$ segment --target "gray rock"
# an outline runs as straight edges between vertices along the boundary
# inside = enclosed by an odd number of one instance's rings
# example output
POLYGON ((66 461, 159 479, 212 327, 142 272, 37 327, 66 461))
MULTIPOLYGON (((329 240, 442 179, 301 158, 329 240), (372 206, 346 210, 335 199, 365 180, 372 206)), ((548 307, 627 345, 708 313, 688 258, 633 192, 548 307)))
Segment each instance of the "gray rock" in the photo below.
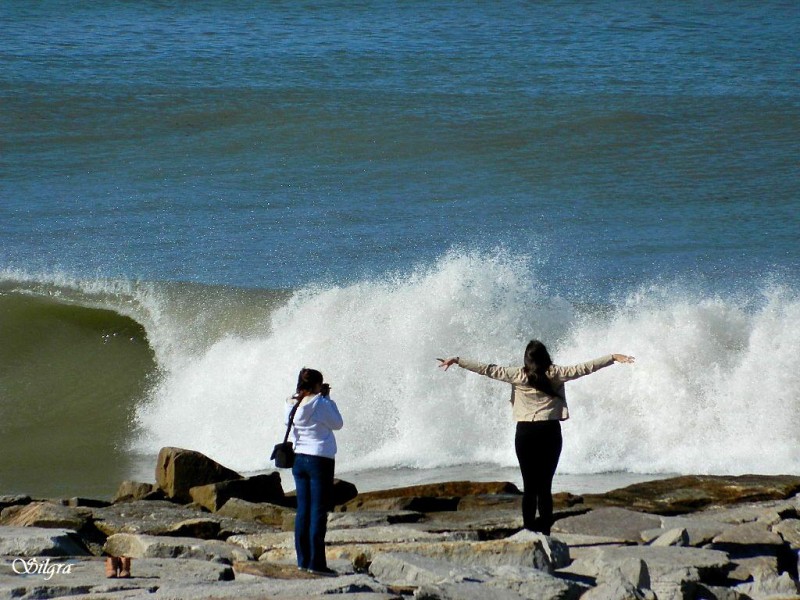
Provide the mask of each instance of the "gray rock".
POLYGON ((496 510, 464 510, 440 511, 426 514, 425 519, 413 526, 430 531, 456 530, 477 532, 482 536, 488 539, 494 539, 507 536, 522 529, 523 523, 520 511, 514 510, 500 509, 496 510))
POLYGON ((421 542, 432 543, 470 540, 477 541, 478 537, 475 533, 453 532, 432 533, 402 525, 389 526, 367 527, 357 529, 338 529, 327 532, 326 543, 330 545, 380 543, 398 544, 413 542, 421 542))
MULTIPOLYGON (((728 525, 703 516, 703 512, 696 515, 681 517, 662 517, 662 533, 671 529, 685 529, 688 535, 690 546, 700 547, 710 543, 712 539, 721 533, 728 525)), ((651 533, 651 531, 643 532, 643 540, 648 541, 646 535, 651 533)))
POLYGON ((107 540, 104 548, 107 553, 113 556, 124 556, 136 558, 190 558, 221 561, 231 564, 236 561, 252 560, 253 556, 242 547, 217 540, 200 540, 192 538, 169 537, 122 533, 110 536, 107 540))
POLYGON ((690 539, 687 530, 683 528, 674 528, 663 533, 658 537, 652 541, 650 545, 657 547, 662 546, 689 546, 690 539))
MULTIPOLYGON (((453 562, 461 565, 490 566, 519 566, 535 568, 549 572, 555 570, 546 550, 541 542, 514 542, 506 540, 493 540, 491 541, 447 541, 384 543, 361 543, 331 544, 326 547, 326 556, 329 561, 340 559, 348 560, 354 564, 368 564, 378 553, 389 552, 405 552, 453 562)), ((263 547, 263 551, 259 556, 259 560, 274 562, 286 562, 294 559, 294 549, 288 537, 283 541, 273 538, 276 544, 265 544, 263 538, 257 542, 262 545, 253 554, 263 547)), ((246 535, 244 540, 235 536, 228 540, 233 543, 246 544, 253 544, 254 539, 246 535)))
POLYGON ((754 581, 737 585, 734 589, 739 592, 754 600, 758 600, 770 598, 791 599, 796 599, 800 594, 800 586, 797 581, 793 580, 787 572, 779 576, 767 575, 756 575, 754 581))
POLYGON ((712 582, 724 580, 726 574, 732 565, 726 553, 719 551, 694 548, 674 547, 632 546, 618 548, 598 549, 592 559, 582 559, 587 563, 583 566, 589 572, 593 571, 597 575, 631 558, 644 561, 650 575, 651 587, 659 600, 667 600, 675 598, 693 597, 695 587, 700 582, 712 582))
POLYGON ((26 495, 0 495, 0 511, 10 506, 20 505, 24 505, 28 504, 33 501, 30 496, 26 495))
POLYGON ((157 485, 149 483, 130 481, 122 481, 112 499, 112 503, 125 502, 137 500, 150 499, 159 489, 157 485))
MULTIPOLYGON (((232 580, 234 575, 230 566, 204 561, 188 559, 135 559, 132 563, 132 579, 106 579, 104 573, 104 559, 98 558, 85 559, 51 559, 49 579, 47 572, 43 569, 38 574, 36 567, 32 566, 29 573, 22 575, 14 572, 12 558, 0 562, 0 598, 39 598, 68 597, 72 600, 83 597, 95 599, 106 598, 136 598, 149 597, 166 582, 176 586, 211 584, 232 580), (56 573, 56 563, 61 566, 56 573)), ((19 561, 16 566, 16 571, 25 572, 19 561)), ((41 564, 45 561, 40 558, 36 560, 41 564)))
POLYGON ((13 506, 13 510, 7 509, 3 511, 2 525, 14 527, 35 527, 68 529, 77 531, 84 527, 91 518, 92 514, 91 510, 87 508, 74 508, 48 502, 34 502, 23 506, 13 506))
POLYGON ((732 558, 733 568, 728 574, 728 580, 736 582, 745 582, 752 581, 755 576, 759 576, 763 577, 766 574, 776 578, 779 574, 779 562, 777 556, 755 556, 732 558))
POLYGON ((641 531, 661 527, 661 519, 657 516, 628 510, 621 508, 610 507, 595 509, 588 513, 559 520, 554 525, 552 529, 555 534, 564 533, 590 535, 622 539, 634 543, 641 542, 641 531))
POLYGON ((417 523, 426 516, 422 513, 411 511, 355 511, 353 512, 334 512, 329 514, 328 519, 328 530, 339 529, 347 529, 390 525, 406 523, 417 523))
POLYGON ((757 521, 765 521, 769 524, 774 521, 776 514, 779 519, 798 518, 798 509, 792 500, 778 500, 755 503, 750 503, 732 506, 711 508, 695 514, 694 517, 730 524, 739 524, 757 521))
POLYGON ((294 520, 295 510, 290 508, 270 503, 256 503, 250 502, 237 498, 230 498, 216 513, 216 515, 228 517, 248 521, 252 521, 280 529, 284 528, 286 520, 294 520))
MULTIPOLYGON (((386 598, 386 596, 374 596, 370 594, 388 594, 385 587, 366 575, 347 575, 329 578, 324 577, 307 580, 292 580, 266 579, 262 577, 246 575, 234 581, 214 584, 184 585, 165 582, 151 598, 155 600, 167 599, 171 600, 180 599, 194 600, 207 599, 224 600, 279 598, 286 600, 298 600, 312 598, 330 598, 331 594, 347 594, 348 600, 360 598, 371 600, 378 600, 386 598)), ((391 598, 398 596, 387 596, 391 598)))
POLYGON ((733 526, 724 530, 712 540, 714 548, 728 549, 734 546, 746 546, 750 548, 755 546, 762 547, 770 547, 776 549, 782 546, 784 542, 780 535, 771 531, 767 526, 757 522, 752 522, 733 526))
POLYGON ((638 589, 629 582, 622 580, 614 580, 614 581, 602 583, 595 587, 590 589, 581 596, 581 600, 655 600, 655 595, 650 591, 646 592, 638 589))
POLYGON ((24 557, 71 556, 86 556, 91 554, 74 531, 54 528, 16 527, 5 527, 0 527, 0 556, 24 557))
POLYGON ((790 546, 794 550, 800 550, 800 519, 787 519, 772 527, 772 531, 780 535, 784 542, 790 546))
POLYGON ((414 598, 418 600, 525 600, 525 597, 511 590, 500 588, 491 588, 479 583, 466 583, 442 584, 427 584, 419 587, 414 593, 414 598))
POLYGON ((549 562, 551 566, 550 570, 558 569, 566 566, 571 562, 569 546, 559 539, 539 533, 526 530, 521 531, 507 538, 506 541, 517 543, 526 543, 541 544, 547 556, 549 562))
POLYGON ((256 558, 261 557, 268 549, 274 552, 283 551, 281 558, 285 560, 291 558, 290 552, 294 553, 294 534, 291 532, 263 532, 254 534, 234 535, 227 538, 226 542, 241 547, 256 558))
POLYGON ((168 498, 181 502, 187 503, 192 501, 189 491, 192 487, 203 486, 209 484, 237 479, 242 479, 241 475, 232 470, 227 468, 201 453, 190 450, 172 447, 165 447, 160 450, 157 460, 155 475, 156 482, 159 488, 163 490, 168 498))
MULTIPOLYGON (((571 550, 579 548, 603 546, 619 546, 627 544, 626 540, 617 538, 579 534, 559 533, 552 536, 566 544, 571 550)), ((658 531, 663 533, 662 529, 649 531, 658 531)), ((653 538, 657 537, 656 534, 653 538)))
POLYGON ((645 561, 638 558, 627 558, 609 565, 601 568, 596 578, 598 584, 616 584, 620 582, 625 582, 638 591, 650 589, 651 585, 649 570, 645 561))
MULTIPOLYGON (((484 583, 489 587, 513 592, 517 595, 527 598, 548 599, 563 599, 576 597, 583 591, 582 587, 560 579, 539 570, 530 568, 505 566, 485 567, 459 565, 448 561, 404 553, 384 553, 376 556, 370 566, 370 572, 379 582, 393 586, 415 586, 472 583, 484 583)), ((487 588, 488 597, 493 597, 494 592, 487 588)), ((508 596, 503 593, 501 597, 508 596)))

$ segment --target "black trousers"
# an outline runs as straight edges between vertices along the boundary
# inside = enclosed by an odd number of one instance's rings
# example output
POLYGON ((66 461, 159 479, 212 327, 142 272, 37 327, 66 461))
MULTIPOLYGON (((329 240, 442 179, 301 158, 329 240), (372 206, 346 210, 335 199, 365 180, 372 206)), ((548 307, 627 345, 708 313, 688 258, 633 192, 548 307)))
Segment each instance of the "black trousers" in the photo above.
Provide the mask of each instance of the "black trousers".
POLYGON ((522 507, 524 528, 549 535, 553 519, 552 483, 562 448, 561 422, 553 420, 530 422, 517 422, 515 446, 523 481, 523 496, 522 507), (539 519, 535 518, 538 507, 539 519))

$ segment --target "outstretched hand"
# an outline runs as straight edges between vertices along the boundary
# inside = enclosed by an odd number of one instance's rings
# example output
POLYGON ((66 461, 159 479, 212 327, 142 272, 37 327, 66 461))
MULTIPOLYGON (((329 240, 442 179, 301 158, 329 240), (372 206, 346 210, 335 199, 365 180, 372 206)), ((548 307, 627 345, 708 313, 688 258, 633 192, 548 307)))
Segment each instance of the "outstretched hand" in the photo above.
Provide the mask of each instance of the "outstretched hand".
POLYGON ((446 358, 448 359, 436 358, 440 362, 439 367, 444 369, 446 371, 449 367, 458 362, 458 357, 446 358))
POLYGON ((631 356, 619 354, 613 354, 612 357, 615 362, 622 363, 635 363, 635 357, 631 356))

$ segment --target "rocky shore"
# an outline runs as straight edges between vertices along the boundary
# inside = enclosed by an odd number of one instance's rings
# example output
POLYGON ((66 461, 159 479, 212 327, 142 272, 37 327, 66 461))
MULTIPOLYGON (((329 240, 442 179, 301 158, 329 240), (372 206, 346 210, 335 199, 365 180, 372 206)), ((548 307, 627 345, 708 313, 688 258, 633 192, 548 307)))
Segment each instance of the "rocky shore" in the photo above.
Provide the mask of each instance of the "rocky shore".
POLYGON ((451 482, 364 493, 348 482, 336 480, 336 508, 330 515, 326 541, 329 564, 339 575, 327 578, 298 570, 294 565, 293 533, 294 496, 283 492, 278 472, 246 478, 194 451, 164 447, 156 465, 156 483, 123 482, 112 502, 82 498, 36 499, 26 496, 0 496, 0 599, 68 598, 75 599, 300 599, 343 593, 354 600, 383 600, 409 598, 450 600, 693 599, 746 600, 800 598, 798 571, 800 541, 800 476, 687 476, 639 484, 602 494, 578 496, 556 494, 556 520, 551 537, 521 530, 521 492, 510 482, 451 482), (106 579, 104 556, 132 556, 132 578, 106 579))

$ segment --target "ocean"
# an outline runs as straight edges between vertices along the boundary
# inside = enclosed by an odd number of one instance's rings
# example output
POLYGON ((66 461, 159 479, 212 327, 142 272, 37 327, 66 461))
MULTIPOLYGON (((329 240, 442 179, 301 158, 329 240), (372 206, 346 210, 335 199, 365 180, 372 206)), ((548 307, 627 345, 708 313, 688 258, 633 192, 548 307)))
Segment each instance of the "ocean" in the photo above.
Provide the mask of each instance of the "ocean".
POLYGON ((283 435, 283 402, 303 365, 321 369, 344 416, 336 472, 364 490, 448 479, 518 479, 508 387, 459 369, 437 370, 436 357, 458 355, 501 364, 519 364, 528 339, 543 339, 557 363, 570 364, 613 352, 636 355, 636 365, 617 365, 567 385, 570 408, 556 489, 591 492, 672 474, 800 473, 800 176, 799 12, 794 2, 569 2, 210 1, 36 2, 5 0, 0 9, 0 494, 111 496, 122 479, 152 480, 156 454, 162 446, 192 447, 245 474, 270 470, 269 450, 283 435))

